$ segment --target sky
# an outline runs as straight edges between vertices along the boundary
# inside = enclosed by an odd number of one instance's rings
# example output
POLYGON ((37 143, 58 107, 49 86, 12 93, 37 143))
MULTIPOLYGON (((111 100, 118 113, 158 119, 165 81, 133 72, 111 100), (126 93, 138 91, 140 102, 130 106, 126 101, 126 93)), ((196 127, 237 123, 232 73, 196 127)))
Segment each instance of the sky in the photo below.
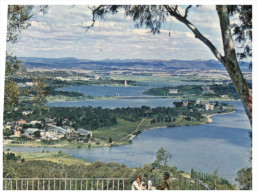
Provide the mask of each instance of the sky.
MULTIPOLYGON (((160 34, 152 35, 146 27, 136 28, 134 23, 130 17, 126 17, 123 11, 115 15, 109 15, 104 19, 96 22, 95 26, 85 33, 84 27, 91 24, 92 16, 91 12, 87 5, 80 6, 62 5, 50 5, 47 15, 38 15, 32 19, 30 27, 21 33, 18 43, 12 44, 7 43, 7 51, 19 57, 45 57, 50 58, 73 57, 81 59, 101 60, 106 59, 155 59, 170 60, 174 59, 185 60, 197 60, 216 59, 209 49, 199 40, 195 38, 193 34, 185 25, 170 16, 162 26, 160 34)), ((214 6, 206 5, 207 6, 194 7, 190 10, 188 18, 200 31, 205 36, 213 43, 222 54, 222 43, 218 16, 214 6)), ((181 6, 181 13, 184 13, 185 6, 181 6)))

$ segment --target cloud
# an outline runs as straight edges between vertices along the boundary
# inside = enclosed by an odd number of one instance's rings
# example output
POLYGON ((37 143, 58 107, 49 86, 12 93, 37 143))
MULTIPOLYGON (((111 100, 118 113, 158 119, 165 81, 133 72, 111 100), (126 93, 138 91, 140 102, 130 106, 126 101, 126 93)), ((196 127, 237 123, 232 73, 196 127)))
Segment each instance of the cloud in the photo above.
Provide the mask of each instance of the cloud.
MULTIPOLYGON (((184 25, 172 18, 162 25, 161 34, 154 35, 149 33, 149 29, 141 28, 135 28, 132 19, 124 16, 124 12, 109 16, 103 20, 97 21, 94 27, 86 32, 82 27, 86 26, 91 24, 92 17, 90 9, 86 6, 50 6, 48 14, 43 16, 39 15, 35 20, 31 22, 31 27, 22 32, 20 41, 16 44, 12 45, 8 44, 8 50, 19 56, 52 57, 72 57, 92 59, 96 60, 108 58, 111 59, 127 59, 131 58, 154 59, 206 59, 213 58, 213 56, 206 46, 197 39, 194 38, 194 34, 184 25)), ((201 8, 194 8, 190 13, 189 18, 210 40, 214 42, 218 49, 222 49, 222 45, 217 43, 221 41, 220 34, 217 26, 219 21, 213 16, 217 13, 213 7, 201 8)))

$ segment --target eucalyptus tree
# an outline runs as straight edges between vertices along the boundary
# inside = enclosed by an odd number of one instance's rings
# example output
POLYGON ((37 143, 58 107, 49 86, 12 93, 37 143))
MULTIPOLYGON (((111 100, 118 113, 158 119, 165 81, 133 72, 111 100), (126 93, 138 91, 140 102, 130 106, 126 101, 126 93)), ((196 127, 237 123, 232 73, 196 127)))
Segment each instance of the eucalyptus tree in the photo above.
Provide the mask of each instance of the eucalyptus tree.
MULTIPOLYGON (((7 26, 7 31, 6 40, 8 44, 15 44, 18 40, 22 31, 26 29, 31 25, 31 21, 35 19, 36 15, 40 13, 45 14, 47 13, 48 7, 47 5, 34 6, 32 5, 8 5, 7 26)), ((10 53, 6 52, 5 75, 5 81, 4 104, 4 113, 9 113, 14 114, 15 109, 19 106, 19 100, 21 93, 20 87, 17 84, 17 83, 11 80, 11 77, 15 76, 20 69, 21 69, 22 63, 16 56, 10 53)))
MULTIPOLYGON (((250 122, 252 125, 252 94, 243 75, 239 66, 233 38, 231 30, 237 36, 235 40, 239 42, 247 40, 251 43, 252 6, 235 6, 217 5, 216 8, 219 19, 220 28, 222 36, 222 40, 224 55, 222 55, 212 42, 203 34, 199 31, 195 25, 187 18, 192 5, 188 5, 185 9, 179 9, 179 5, 101 5, 99 6, 94 6, 90 7, 92 11, 92 25, 85 27, 86 31, 92 27, 94 27, 96 21, 104 18, 109 14, 116 14, 122 9, 124 10, 126 15, 132 18, 136 22, 136 26, 144 26, 149 29, 153 34, 160 33, 161 27, 168 17, 174 17, 192 31, 196 39, 199 39, 212 53, 219 62, 224 65, 240 98, 250 122), (231 25, 229 16, 236 13, 239 14, 239 20, 244 21, 241 25, 231 25)), ((247 44, 243 45, 244 51, 238 54, 240 58, 251 57, 251 45, 247 44)))

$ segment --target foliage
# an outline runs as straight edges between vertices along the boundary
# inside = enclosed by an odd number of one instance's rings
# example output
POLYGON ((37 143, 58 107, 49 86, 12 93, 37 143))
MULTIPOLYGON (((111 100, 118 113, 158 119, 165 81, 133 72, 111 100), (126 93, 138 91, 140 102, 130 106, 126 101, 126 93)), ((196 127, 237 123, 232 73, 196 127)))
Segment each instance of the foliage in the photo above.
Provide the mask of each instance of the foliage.
MULTIPOLYGON (((241 51, 240 48, 238 53, 237 51, 237 55, 238 55, 240 59, 249 58, 253 57, 252 56, 252 5, 229 5, 227 6, 228 10, 228 13, 232 16, 237 14, 240 21, 240 24, 236 23, 232 24, 233 35, 235 36, 235 40, 240 44, 241 51)), ((250 69, 252 65, 252 61, 249 66, 250 66, 250 69)))
POLYGON ((73 178, 114 178, 130 177, 131 173, 131 169, 128 168, 124 165, 120 165, 116 163, 105 163, 98 161, 91 163, 87 166, 82 164, 72 165, 68 165, 61 163, 63 162, 57 163, 41 160, 27 160, 22 164, 18 164, 15 162, 11 161, 4 163, 4 177, 13 178, 60 178, 64 177, 73 178))
POLYGON ((3 152, 3 162, 6 162, 12 160, 10 161, 15 161, 22 160, 21 157, 22 156, 16 156, 14 153, 10 152, 3 152))
MULTIPOLYGON (((103 19, 106 15, 110 13, 114 14, 118 13, 121 9, 125 10, 126 16, 130 16, 136 24, 136 27, 140 27, 144 26, 150 29, 153 34, 160 33, 161 25, 166 22, 166 21, 169 16, 173 16, 181 22, 187 24, 185 21, 192 6, 191 5, 187 6, 184 12, 184 17, 177 5, 168 6, 162 5, 106 5, 104 6, 92 7, 93 13, 92 11, 93 16, 92 25, 85 28, 88 29, 93 27, 96 19, 103 19)), ((233 35, 235 35, 235 41, 242 43, 243 52, 238 52, 238 55, 241 59, 249 57, 252 57, 252 5, 227 5, 228 13, 232 16, 238 15, 238 19, 240 20, 240 24, 233 24, 232 27, 233 31, 233 35)))
POLYGON ((200 172, 198 172, 193 169, 191 169, 191 177, 193 178, 197 178, 201 180, 204 183, 211 189, 223 190, 227 190, 236 189, 236 186, 231 183, 226 179, 222 177, 218 177, 217 170, 215 170, 213 174, 206 173, 200 172))
POLYGON ((37 138, 41 137, 40 132, 41 131, 37 131, 32 134, 37 138))
POLYGON ((46 84, 45 82, 45 78, 41 77, 37 78, 36 78, 32 81, 34 81, 34 85, 35 95, 33 97, 34 106, 40 111, 40 116, 42 112, 42 110, 46 110, 46 106, 45 105, 47 101, 47 97, 49 94, 49 88, 46 84))
POLYGON ((41 12, 41 13, 46 14, 47 12, 48 6, 44 5, 38 6, 39 7, 35 7, 32 5, 9 5, 8 7, 8 11, 7 30, 7 42, 9 42, 13 43, 17 42, 19 35, 21 31, 28 28, 31 24, 30 22, 33 17, 41 12))
POLYGON ((21 65, 21 61, 16 58, 18 57, 11 55, 13 54, 6 53, 6 62, 5 73, 6 77, 10 76, 16 73, 19 69, 21 65))
POLYGON ((13 130, 9 129, 6 129, 3 133, 4 136, 7 136, 8 139, 9 137, 10 136, 14 134, 13 130))
MULTIPOLYGON (((7 32, 7 42, 16 43, 18 40, 19 35, 22 30, 27 29, 31 25, 30 20, 36 15, 40 13, 46 14, 47 12, 48 6, 44 5, 35 7, 31 5, 8 5, 7 32)), ((21 92, 16 82, 11 81, 9 77, 15 75, 20 68, 21 64, 21 61, 17 59, 17 57, 10 54, 6 51, 6 61, 5 68, 6 78, 5 83, 4 106, 4 113, 6 114, 15 115, 14 110, 18 105, 21 92)))
POLYGON ((158 33, 160 33, 161 24, 165 22, 166 18, 166 17, 170 15, 167 13, 165 8, 161 5, 110 5, 106 6, 99 6, 97 7, 95 6, 91 8, 93 10, 92 15, 93 13, 93 17, 91 26, 87 26, 86 29, 87 30, 92 27, 93 27, 96 19, 103 19, 106 15, 110 13, 114 14, 118 13, 120 9, 124 9, 125 11, 126 16, 130 16, 136 23, 136 27, 145 26, 150 29, 153 34, 158 33))
MULTIPOLYGON (((138 122, 144 118, 153 119, 158 122, 172 122, 176 121, 176 118, 182 115, 188 116, 192 117, 197 116, 197 118, 202 118, 201 113, 195 109, 191 112, 185 107, 176 108, 170 107, 161 107, 151 108, 147 106, 135 107, 127 107, 111 109, 107 108, 96 107, 92 107, 51 107, 47 110, 41 109, 41 116, 39 112, 33 112, 33 115, 28 115, 24 116, 18 111, 16 117, 9 117, 5 116, 5 121, 19 120, 21 117, 25 120, 30 121, 35 119, 33 118, 55 118, 55 122, 57 122, 61 127, 63 119, 66 119, 71 122, 72 126, 77 129, 78 128, 83 128, 93 130, 100 128, 104 128, 113 126, 117 125, 118 119, 122 119, 131 122, 138 122)), ((32 109, 30 101, 23 101, 20 105, 21 110, 25 110, 32 109)), ((35 103, 34 107, 39 109, 35 103)), ((43 96, 37 97, 42 98, 43 96)))
MULTIPOLYGON (((211 41, 200 32, 187 18, 191 5, 187 6, 186 9, 179 9, 179 5, 101 5, 96 7, 92 7, 92 24, 85 29, 87 30, 94 26, 96 19, 101 19, 105 17, 109 13, 115 14, 121 9, 125 10, 125 14, 130 16, 137 25, 141 26, 145 25, 147 29, 150 28, 153 34, 160 32, 161 24, 165 22, 166 18, 170 17, 174 17, 178 21, 185 25, 188 29, 192 31, 196 38, 206 45, 213 54, 224 66, 229 74, 229 75, 236 90, 239 95, 242 102, 247 115, 251 125, 252 123, 252 94, 249 88, 239 67, 237 59, 233 42, 233 38, 230 31, 231 30, 230 21, 228 13, 228 9, 226 5, 216 5, 216 9, 220 20, 220 28, 222 36, 222 40, 224 48, 224 56, 221 54, 211 41)), ((245 50, 250 52, 250 48, 245 50)), ((251 8, 248 12, 251 13, 251 8)))
POLYGON ((237 172, 237 176, 236 181, 239 182, 240 188, 240 190, 252 190, 252 167, 248 167, 250 168, 244 168, 240 170, 237 172))
MULTIPOLYGON (((203 90, 201 85, 192 85, 186 86, 188 85, 174 86, 169 86, 158 88, 151 88, 144 92, 144 94, 162 96, 167 96, 165 95, 174 96, 182 96, 184 95, 188 97, 192 96, 199 97, 203 97, 207 96, 214 97, 221 97, 222 95, 226 95, 230 98, 237 99, 239 99, 239 96, 236 91, 232 84, 221 85, 214 84, 210 85, 207 85, 211 88, 209 89, 214 91, 214 94, 203 94, 203 90), (178 89, 178 93, 176 94, 169 94, 169 89, 178 89)), ((249 85, 251 88, 250 84, 249 85)))
POLYGON ((9 113, 12 115, 16 114, 15 113, 14 111, 17 106, 18 108, 19 103, 20 91, 20 89, 15 82, 7 80, 6 82, 5 80, 5 84, 4 101, 4 113, 10 112, 9 113))
MULTIPOLYGON (((123 164, 118 164, 114 162, 105 163, 100 161, 97 161, 89 163, 73 163, 68 165, 65 159, 53 162, 41 159, 36 160, 32 159, 25 159, 21 160, 24 163, 17 163, 17 160, 20 160, 20 156, 15 156, 12 152, 12 154, 4 153, 4 157, 3 176, 5 178, 134 178, 138 175, 141 175, 143 181, 147 181, 149 179, 153 179, 154 184, 160 184, 160 180, 154 180, 157 178, 162 178, 164 172, 170 172, 170 177, 177 178, 183 178, 184 172, 180 170, 173 166, 168 165, 168 159, 170 159, 170 154, 165 149, 161 148, 156 152, 156 160, 152 163, 143 165, 142 167, 130 168, 123 164), (9 160, 7 160, 7 154, 9 160), (152 166, 157 165, 159 166, 152 166)), ((215 177, 217 181, 220 181, 217 186, 217 189, 227 189, 232 190, 236 188, 229 182, 223 178, 215 177)), ((191 184, 178 181, 174 181, 173 184, 177 187, 174 189, 191 189, 191 184)), ((203 179, 202 175, 208 175, 208 174, 193 172, 193 176, 199 179, 203 179)), ((212 181, 209 174, 209 180, 201 180, 210 185, 212 181)), ((59 159, 62 154, 59 152, 51 155, 59 155, 55 157, 59 159)), ((130 189, 131 183, 127 183, 127 188, 130 189)))
POLYGON ((167 166, 168 160, 169 159, 171 159, 172 154, 171 154, 164 149, 165 148, 161 148, 157 151, 156 155, 156 159, 151 165, 153 169, 160 168, 162 166, 167 166))

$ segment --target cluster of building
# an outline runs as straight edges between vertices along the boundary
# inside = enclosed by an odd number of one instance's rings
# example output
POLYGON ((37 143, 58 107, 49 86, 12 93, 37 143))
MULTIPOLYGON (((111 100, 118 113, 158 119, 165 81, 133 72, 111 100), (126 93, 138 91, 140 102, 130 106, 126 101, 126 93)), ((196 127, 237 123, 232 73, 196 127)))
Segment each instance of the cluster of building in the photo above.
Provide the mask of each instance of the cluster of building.
POLYGON ((81 80, 85 81, 92 80, 99 80, 100 78, 100 76, 99 75, 89 76, 78 76, 78 73, 75 74, 77 75, 67 77, 63 77, 59 76, 53 78, 56 80, 66 81, 81 80))
POLYGON ((211 111, 215 110, 215 108, 216 102, 211 101, 207 100, 186 100, 182 101, 183 106, 188 106, 189 102, 193 103, 195 105, 204 105, 204 110, 207 111, 211 111))
POLYGON ((68 126, 56 126, 56 124, 53 119, 46 118, 44 125, 42 121, 38 121, 34 120, 27 123, 26 121, 21 119, 21 120, 14 122, 13 123, 9 122, 5 125, 4 126, 4 131, 8 130, 8 129, 13 131, 13 135, 9 136, 10 137, 24 137, 34 141, 53 140, 58 140, 65 137, 86 137, 91 138, 92 136, 92 131, 87 130, 80 128, 76 130, 72 127, 68 126), (24 128, 24 127, 28 127, 29 128, 24 128))

